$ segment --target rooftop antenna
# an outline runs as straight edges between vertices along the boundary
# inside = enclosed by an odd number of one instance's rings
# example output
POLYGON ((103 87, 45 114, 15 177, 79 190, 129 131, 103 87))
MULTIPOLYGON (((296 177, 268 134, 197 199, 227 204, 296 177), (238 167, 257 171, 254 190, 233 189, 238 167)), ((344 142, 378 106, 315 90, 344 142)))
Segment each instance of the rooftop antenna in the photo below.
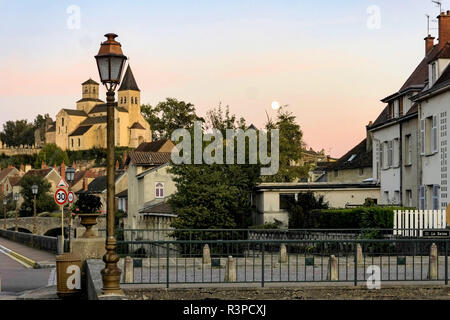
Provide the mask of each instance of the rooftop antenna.
POLYGON ((437 5, 438 7, 439 5, 439 13, 443 12, 442 11, 442 2, 440 1, 434 0, 430 0, 437 5))
POLYGON ((424 15, 427 17, 427 35, 430 35, 430 16, 427 14, 424 15))

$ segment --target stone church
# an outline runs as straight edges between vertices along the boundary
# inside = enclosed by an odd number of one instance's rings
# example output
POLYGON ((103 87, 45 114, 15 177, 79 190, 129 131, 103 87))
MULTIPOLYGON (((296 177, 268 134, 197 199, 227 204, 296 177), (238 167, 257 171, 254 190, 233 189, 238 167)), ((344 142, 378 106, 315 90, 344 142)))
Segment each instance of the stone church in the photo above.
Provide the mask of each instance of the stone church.
MULTIPOLYGON (((82 84, 82 98, 77 102, 77 109, 62 109, 56 116, 56 121, 45 129, 45 143, 54 143, 64 150, 84 150, 96 147, 101 148, 106 148, 107 136, 106 132, 107 120, 107 108, 106 103, 99 98, 99 84, 90 78, 82 84)), ((115 126, 115 145, 126 147, 135 148, 143 142, 151 142, 151 134, 150 127, 148 123, 141 114, 140 99, 140 92, 130 67, 129 64, 118 91, 118 95, 114 110, 115 126)))

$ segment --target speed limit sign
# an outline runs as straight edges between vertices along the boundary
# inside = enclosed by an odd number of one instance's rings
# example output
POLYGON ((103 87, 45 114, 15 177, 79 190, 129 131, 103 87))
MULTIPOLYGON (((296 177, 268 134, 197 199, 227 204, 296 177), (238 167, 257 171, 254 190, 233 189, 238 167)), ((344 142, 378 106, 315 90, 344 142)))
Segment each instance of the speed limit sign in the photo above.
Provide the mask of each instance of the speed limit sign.
POLYGON ((74 199, 74 194, 73 192, 69 192, 68 195, 68 201, 69 203, 73 203, 74 199))
POLYGON ((68 198, 68 196, 67 192, 63 189, 57 189, 55 193, 55 201, 57 204, 62 206, 63 205, 67 202, 68 198))

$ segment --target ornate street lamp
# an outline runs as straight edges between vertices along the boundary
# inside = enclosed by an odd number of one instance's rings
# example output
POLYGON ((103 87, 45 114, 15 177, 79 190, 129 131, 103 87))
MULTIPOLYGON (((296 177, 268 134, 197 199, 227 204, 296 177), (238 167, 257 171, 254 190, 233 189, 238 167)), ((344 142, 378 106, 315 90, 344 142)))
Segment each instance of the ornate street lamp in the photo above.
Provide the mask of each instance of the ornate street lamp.
POLYGON ((114 156, 115 139, 114 118, 114 110, 115 90, 121 79, 122 72, 126 58, 123 54, 120 43, 115 40, 117 34, 109 33, 104 36, 108 39, 102 43, 97 56, 95 56, 101 81, 105 86, 107 90, 107 224, 106 253, 102 260, 105 262, 105 267, 102 271, 103 289, 103 294, 107 295, 116 294, 123 294, 120 288, 120 279, 121 271, 117 265, 119 258, 116 252, 115 225, 115 188, 114 179, 115 175, 114 156))
POLYGON ((36 199, 38 192, 38 185, 34 184, 33 183, 32 187, 31 187, 34 199, 34 210, 33 227, 33 234, 36 234, 37 232, 36 227, 37 229, 36 220, 37 216, 36 199))
POLYGON ((8 201, 5 197, 3 200, 4 214, 4 230, 7 230, 6 219, 7 209, 7 205, 8 201))
POLYGON ((18 216, 17 203, 19 199, 19 195, 18 193, 14 193, 13 196, 13 198, 15 202, 15 232, 18 232, 18 216))

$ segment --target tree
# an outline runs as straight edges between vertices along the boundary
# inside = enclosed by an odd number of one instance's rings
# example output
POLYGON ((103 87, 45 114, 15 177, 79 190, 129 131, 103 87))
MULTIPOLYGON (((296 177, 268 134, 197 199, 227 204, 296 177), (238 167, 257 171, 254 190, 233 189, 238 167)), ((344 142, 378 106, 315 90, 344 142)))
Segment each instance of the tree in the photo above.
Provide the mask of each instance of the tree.
POLYGON ((273 129, 279 129, 279 155, 280 163, 278 173, 272 176, 266 176, 263 180, 270 182, 294 182, 307 176, 309 171, 309 166, 300 164, 302 157, 302 152, 304 149, 304 144, 302 139, 303 133, 300 127, 296 122, 296 118, 290 111, 285 110, 286 106, 278 108, 277 118, 276 122, 269 118, 266 124, 266 129, 269 131, 273 129))
POLYGON ((322 195, 315 197, 313 193, 309 191, 297 194, 297 200, 293 200, 289 205, 289 228, 312 228, 317 227, 312 225, 311 216, 311 212, 316 209, 328 209, 328 203, 324 201, 324 196, 322 195))
POLYGON ((19 120, 15 121, 7 121, 3 126, 3 130, 0 134, 0 140, 7 145, 17 147, 21 145, 26 145, 30 146, 34 144, 34 128, 33 124, 27 122, 27 120, 19 120))
POLYGON ((142 105, 141 112, 144 117, 150 125, 154 139, 170 139, 171 133, 175 130, 181 128, 190 128, 195 120, 204 120, 198 117, 195 112, 195 108, 193 104, 178 100, 174 98, 168 98, 163 102, 159 102, 154 108, 150 105, 142 105))
MULTIPOLYGON (((175 176, 174 180, 178 191, 168 200, 177 216, 172 225, 175 229, 195 228, 210 228, 215 229, 222 228, 227 229, 239 227, 244 228, 251 224, 250 218, 252 211, 251 197, 254 187, 260 182, 260 165, 216 164, 174 164, 170 170, 175 176)), ((216 115, 212 118, 218 121, 214 124, 223 130, 236 128, 237 124, 229 119, 235 119, 234 115, 223 115, 221 110, 216 110, 209 113, 216 115)), ((224 151, 224 163, 226 162, 224 151)), ((248 153, 248 143, 246 152, 248 153)), ((193 149, 193 141, 191 144, 193 149)))
POLYGON ((58 207, 55 202, 53 198, 49 193, 51 188, 51 184, 43 178, 39 176, 35 175, 27 175, 22 178, 20 182, 21 190, 20 192, 24 200, 20 208, 20 216, 33 216, 34 212, 34 196, 32 192, 32 185, 36 184, 38 187, 37 201, 36 204, 37 209, 37 213, 46 212, 51 212, 56 211, 58 207))
POLYGON ((69 159, 67 153, 60 148, 55 144, 46 144, 39 153, 37 160, 38 162, 37 166, 38 165, 43 162, 50 166, 58 166, 62 164, 63 161, 66 165, 67 164, 69 163, 69 159))

